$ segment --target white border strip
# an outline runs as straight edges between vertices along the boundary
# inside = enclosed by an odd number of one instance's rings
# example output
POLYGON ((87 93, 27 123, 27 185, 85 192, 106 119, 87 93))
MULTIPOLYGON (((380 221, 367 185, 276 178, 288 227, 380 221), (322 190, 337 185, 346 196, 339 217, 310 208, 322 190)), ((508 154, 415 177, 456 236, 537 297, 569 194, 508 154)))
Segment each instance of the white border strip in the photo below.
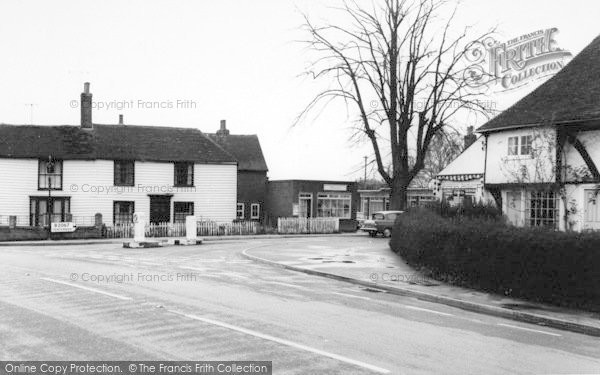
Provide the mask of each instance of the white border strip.
POLYGON ((507 324, 501 323, 497 323, 497 325, 510 328, 518 329, 526 331, 544 334, 552 336, 561 337, 562 335, 550 332, 549 332, 538 330, 523 327, 507 324))
POLYGON ((115 298, 123 300, 130 300, 133 298, 120 295, 102 291, 101 290, 87 287, 71 283, 53 279, 49 278, 42 277, 41 280, 43 280, 55 283, 69 286, 92 292, 101 294, 115 298))
POLYGON ((427 312, 445 316, 453 316, 453 314, 447 313, 442 312, 414 306, 408 305, 402 305, 402 307, 413 310, 418 311, 427 312))
POLYGON ((272 341, 284 345, 334 359, 343 362, 364 368, 382 374, 390 374, 389 370, 345 357, 343 356, 331 353, 290 341, 252 330, 222 322, 190 314, 187 314, 169 309, 169 312, 191 319, 214 325, 266 340, 272 341))

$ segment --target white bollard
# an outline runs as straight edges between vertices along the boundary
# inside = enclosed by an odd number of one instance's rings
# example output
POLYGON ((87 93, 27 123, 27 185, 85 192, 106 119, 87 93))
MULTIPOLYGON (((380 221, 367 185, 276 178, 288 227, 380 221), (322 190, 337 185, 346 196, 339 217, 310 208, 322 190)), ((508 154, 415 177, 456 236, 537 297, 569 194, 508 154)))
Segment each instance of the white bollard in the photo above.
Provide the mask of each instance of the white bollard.
POLYGON ((197 221, 195 216, 187 216, 186 219, 186 239, 188 243, 195 243, 197 240, 197 221))
POLYGON ((145 219, 145 215, 142 213, 134 213, 133 217, 134 227, 134 241, 139 243, 140 242, 144 242, 145 240, 145 228, 146 224, 145 219))

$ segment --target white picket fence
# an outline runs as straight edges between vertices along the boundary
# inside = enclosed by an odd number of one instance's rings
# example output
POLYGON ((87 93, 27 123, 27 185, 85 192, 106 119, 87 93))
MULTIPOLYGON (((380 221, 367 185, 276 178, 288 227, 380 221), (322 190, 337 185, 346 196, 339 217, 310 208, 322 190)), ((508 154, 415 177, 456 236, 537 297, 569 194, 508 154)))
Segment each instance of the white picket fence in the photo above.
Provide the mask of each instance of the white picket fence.
POLYGON ((331 233, 335 233, 339 232, 339 218, 304 218, 293 217, 289 218, 278 218, 278 233, 283 234, 304 234, 331 233))
MULTIPOLYGON (((220 223, 209 221, 197 221, 197 235, 202 237, 207 236, 242 235, 249 235, 258 234, 260 229, 259 222, 245 221, 226 223, 220 223)), ((186 228, 185 223, 160 223, 156 224, 152 223, 145 226, 145 237, 186 237, 186 228)), ((106 227, 106 238, 133 238, 134 234, 134 224, 124 224, 121 225, 106 227)))

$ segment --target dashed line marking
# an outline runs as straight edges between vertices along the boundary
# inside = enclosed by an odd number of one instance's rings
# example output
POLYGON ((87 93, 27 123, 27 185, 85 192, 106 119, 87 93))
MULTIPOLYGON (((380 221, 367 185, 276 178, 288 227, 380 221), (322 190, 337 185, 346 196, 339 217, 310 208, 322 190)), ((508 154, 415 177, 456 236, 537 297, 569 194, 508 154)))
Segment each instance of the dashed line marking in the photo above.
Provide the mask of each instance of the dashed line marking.
POLYGON ((447 316, 453 316, 453 314, 446 313, 428 309, 418 307, 409 305, 402 305, 402 307, 413 310, 418 311, 427 312, 440 315, 447 316))
POLYGON ((274 342, 330 358, 370 370, 382 374, 390 374, 389 370, 373 365, 336 354, 328 352, 305 345, 252 330, 236 326, 223 322, 198 316, 196 315, 186 314, 178 311, 168 310, 172 313, 191 319, 218 326, 224 328, 242 333, 262 339, 274 342))
POLYGON ((286 283, 282 282, 271 281, 268 283, 275 284, 290 287, 300 289, 306 289, 304 290, 308 289, 305 287, 293 284, 286 283))
POLYGON ((508 324, 501 323, 497 323, 497 325, 510 328, 518 329, 526 331, 544 334, 557 337, 562 337, 562 335, 560 334, 545 331, 527 328, 508 324))
POLYGON ((123 300, 130 300, 133 298, 125 296, 111 293, 107 292, 97 289, 83 286, 71 283, 53 279, 49 278, 42 277, 41 280, 43 280, 59 284, 65 285, 84 290, 100 294, 123 300))
POLYGON ((347 297, 359 299, 367 300, 371 301, 372 299, 367 297, 359 296, 351 294, 344 293, 338 292, 332 292, 332 294, 334 294, 347 297))

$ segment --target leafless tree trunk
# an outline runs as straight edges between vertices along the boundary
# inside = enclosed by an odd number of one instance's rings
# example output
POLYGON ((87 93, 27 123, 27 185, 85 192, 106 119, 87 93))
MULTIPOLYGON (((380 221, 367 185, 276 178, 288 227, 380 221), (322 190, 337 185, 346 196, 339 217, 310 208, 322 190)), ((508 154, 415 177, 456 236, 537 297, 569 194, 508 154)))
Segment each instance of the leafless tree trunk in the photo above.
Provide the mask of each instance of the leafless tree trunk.
POLYGON ((409 184, 424 167, 428 151, 435 136, 449 126, 452 117, 462 110, 467 110, 488 116, 488 108, 478 99, 481 93, 473 91, 464 79, 466 67, 464 63, 472 41, 483 40, 490 32, 471 39, 467 35, 468 27, 456 33, 451 29, 456 9, 452 8, 446 20, 442 16, 448 4, 445 0, 381 0, 367 9, 355 2, 347 3, 341 10, 349 18, 348 26, 334 25, 316 26, 305 16, 305 28, 310 35, 309 46, 320 55, 307 71, 315 78, 331 79, 333 86, 317 95, 299 116, 299 121, 322 100, 341 98, 358 110, 358 130, 371 144, 379 174, 391 189, 391 209, 402 209, 406 208, 406 194, 409 184), (387 169, 385 150, 390 152, 392 170, 387 169))

